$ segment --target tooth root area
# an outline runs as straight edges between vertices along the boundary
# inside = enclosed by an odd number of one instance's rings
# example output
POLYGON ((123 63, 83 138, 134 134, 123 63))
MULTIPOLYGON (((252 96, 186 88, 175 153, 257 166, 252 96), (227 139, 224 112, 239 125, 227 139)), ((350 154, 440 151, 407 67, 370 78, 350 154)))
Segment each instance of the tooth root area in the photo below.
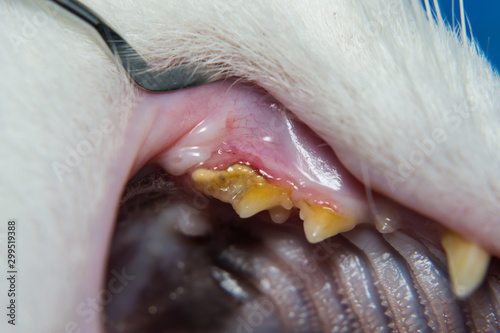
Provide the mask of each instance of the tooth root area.
POLYGON ((491 255, 476 244, 466 240, 461 236, 454 232, 449 231, 442 238, 442 245, 446 253, 448 265, 448 269, 453 291, 457 297, 462 299, 467 297, 472 293, 480 286, 486 275, 491 255))
POLYGON ((353 229, 357 224, 354 219, 337 213, 328 207, 318 206, 314 206, 303 201, 299 204, 300 212, 300 217, 304 222, 304 230, 307 240, 311 243, 316 243, 342 232, 345 232, 353 229))
POLYGON ((199 169, 193 172, 192 178, 195 183, 203 192, 232 205, 237 214, 242 218, 247 218, 265 210, 270 210, 272 220, 281 221, 286 215, 285 211, 290 210, 293 206, 290 190, 270 184, 265 178, 258 174, 251 168, 245 165, 235 164, 227 169, 219 171, 213 170, 199 169))

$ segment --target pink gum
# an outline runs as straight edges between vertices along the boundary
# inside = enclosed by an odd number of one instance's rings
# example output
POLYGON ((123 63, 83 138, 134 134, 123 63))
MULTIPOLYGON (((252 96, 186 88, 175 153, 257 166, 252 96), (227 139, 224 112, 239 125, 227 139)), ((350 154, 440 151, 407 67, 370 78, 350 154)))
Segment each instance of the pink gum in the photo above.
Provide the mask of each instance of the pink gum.
POLYGON ((156 162, 168 172, 174 175, 190 174, 195 168, 224 169, 235 163, 246 164, 257 170, 271 182, 293 190, 292 199, 296 202, 303 199, 312 204, 328 206, 341 214, 348 215, 363 223, 367 216, 367 208, 364 186, 351 175, 340 163, 331 148, 311 130, 297 119, 266 92, 248 85, 231 82, 217 82, 208 85, 166 94, 146 94, 139 107, 140 111, 157 114, 145 144, 137 165, 145 164, 148 160, 156 162))

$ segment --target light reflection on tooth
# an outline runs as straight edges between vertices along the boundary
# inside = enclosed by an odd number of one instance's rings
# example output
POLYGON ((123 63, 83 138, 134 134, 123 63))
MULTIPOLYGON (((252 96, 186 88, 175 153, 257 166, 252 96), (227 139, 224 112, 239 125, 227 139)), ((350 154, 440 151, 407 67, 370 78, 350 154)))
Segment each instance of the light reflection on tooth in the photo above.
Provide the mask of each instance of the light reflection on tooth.
POLYGON ((465 298, 475 291, 483 281, 487 271, 491 255, 477 245, 464 239, 463 237, 454 232, 448 231, 443 237, 441 243, 446 253, 448 264, 448 269, 453 291, 458 298, 465 298))
POLYGON ((307 240, 311 243, 316 243, 342 232, 348 231, 354 228, 357 222, 352 218, 336 213, 330 207, 313 206, 304 201, 299 202, 300 213, 300 217, 304 222, 304 230, 307 240))

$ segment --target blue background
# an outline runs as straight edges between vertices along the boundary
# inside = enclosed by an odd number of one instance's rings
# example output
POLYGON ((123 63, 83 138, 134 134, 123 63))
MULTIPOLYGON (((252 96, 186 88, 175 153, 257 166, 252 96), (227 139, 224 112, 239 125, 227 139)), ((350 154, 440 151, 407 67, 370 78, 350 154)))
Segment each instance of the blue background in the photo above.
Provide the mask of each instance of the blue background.
MULTIPOLYGON (((497 70, 500 71, 500 0, 464 0, 464 4, 466 19, 468 18, 474 37, 486 56, 497 70)), ((457 25, 460 21, 459 0, 440 0, 440 9, 444 19, 451 25, 452 23, 452 4, 454 1, 454 11, 455 15, 454 19, 457 25)))

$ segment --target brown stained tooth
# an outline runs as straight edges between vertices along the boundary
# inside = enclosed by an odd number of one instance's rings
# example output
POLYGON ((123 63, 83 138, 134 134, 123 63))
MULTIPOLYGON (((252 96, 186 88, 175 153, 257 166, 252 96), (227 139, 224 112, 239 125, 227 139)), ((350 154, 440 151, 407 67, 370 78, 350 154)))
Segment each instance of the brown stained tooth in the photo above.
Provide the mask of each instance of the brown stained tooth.
POLYGON ((232 205, 237 214, 242 218, 247 218, 268 209, 274 222, 281 223, 287 220, 290 214, 288 211, 294 206, 291 197, 291 191, 282 187, 271 184, 265 178, 258 174, 251 168, 245 165, 235 164, 224 170, 217 171, 213 170, 199 169, 193 172, 192 178, 195 183, 203 192, 232 205))
POLYGON ((491 255, 476 244, 468 241, 458 234, 449 230, 443 237, 441 242, 447 257, 449 274, 453 290, 457 297, 463 299, 470 295, 480 286, 486 275, 491 255))
POLYGON ((251 184, 248 183, 248 176, 249 172, 245 169, 232 166, 225 170, 220 171, 216 170, 198 169, 192 173, 191 177, 195 184, 201 191, 222 201, 231 204, 243 194, 251 184))

